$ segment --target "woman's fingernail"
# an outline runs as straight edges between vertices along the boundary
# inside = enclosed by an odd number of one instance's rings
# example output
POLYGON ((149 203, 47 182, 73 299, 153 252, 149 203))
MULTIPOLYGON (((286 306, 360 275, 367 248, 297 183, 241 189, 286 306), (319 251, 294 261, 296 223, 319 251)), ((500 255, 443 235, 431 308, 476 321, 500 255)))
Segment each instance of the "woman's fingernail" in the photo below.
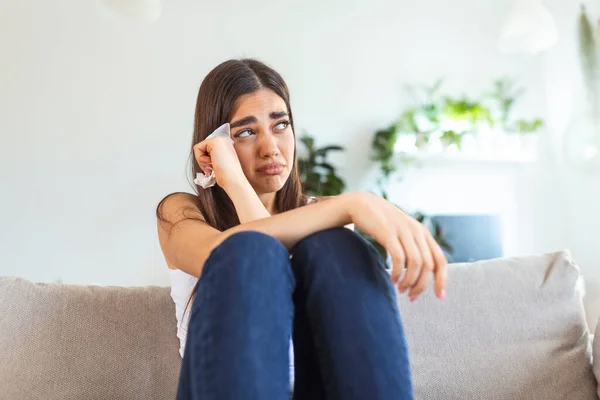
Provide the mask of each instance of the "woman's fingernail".
POLYGON ((412 302, 416 299, 418 295, 414 294, 409 296, 409 300, 412 302))
POLYGON ((444 288, 440 293, 440 297, 439 295, 440 300, 444 301, 443 300, 445 299, 446 295, 446 291, 444 288))

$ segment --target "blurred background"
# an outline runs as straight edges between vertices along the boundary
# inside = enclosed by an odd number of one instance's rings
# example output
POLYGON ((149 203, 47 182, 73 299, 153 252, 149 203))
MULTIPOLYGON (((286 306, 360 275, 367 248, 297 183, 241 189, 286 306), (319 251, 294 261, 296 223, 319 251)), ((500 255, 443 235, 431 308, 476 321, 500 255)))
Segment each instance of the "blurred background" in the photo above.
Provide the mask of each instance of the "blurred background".
POLYGON ((168 271, 156 237, 155 207, 163 196, 174 191, 193 191, 187 172, 195 100, 201 80, 216 65, 229 58, 254 57, 280 71, 290 88, 305 184, 309 192, 323 195, 364 189, 383 196, 427 223, 454 262, 570 249, 585 278, 588 321, 595 321, 600 313, 600 165, 598 21, 600 1, 538 0, 368 0, 241 1, 141 0, 4 0, 0 5, 0 223, 0 275, 15 275, 36 281, 112 285, 169 285, 168 271))

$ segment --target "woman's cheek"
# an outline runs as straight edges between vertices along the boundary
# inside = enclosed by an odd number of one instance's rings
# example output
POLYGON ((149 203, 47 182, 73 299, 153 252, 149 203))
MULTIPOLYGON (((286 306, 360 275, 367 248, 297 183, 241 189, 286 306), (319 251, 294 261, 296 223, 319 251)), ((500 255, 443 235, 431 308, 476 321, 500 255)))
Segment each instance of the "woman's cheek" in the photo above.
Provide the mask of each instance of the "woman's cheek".
POLYGON ((248 156, 244 151, 236 149, 236 153, 241 166, 243 171, 245 175, 248 175, 248 169, 251 167, 248 156))
POLYGON ((286 157, 290 160, 287 161, 291 161, 291 158, 293 158, 294 151, 295 145, 295 138, 293 134, 294 133, 290 133, 286 135, 284 144, 285 152, 286 157))

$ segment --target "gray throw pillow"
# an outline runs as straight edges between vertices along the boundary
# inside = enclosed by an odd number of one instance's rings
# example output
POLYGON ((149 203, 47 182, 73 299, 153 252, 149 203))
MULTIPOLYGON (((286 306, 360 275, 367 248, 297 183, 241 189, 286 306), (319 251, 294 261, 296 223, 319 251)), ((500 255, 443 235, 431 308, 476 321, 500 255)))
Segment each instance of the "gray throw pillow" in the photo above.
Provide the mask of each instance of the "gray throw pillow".
POLYGON ((472 263, 453 264, 449 266, 449 283, 446 301, 441 302, 435 298, 430 287, 419 299, 411 303, 404 294, 398 298, 408 344, 416 398, 425 400, 468 399, 505 400, 597 400, 597 389, 591 361, 591 346, 583 308, 579 269, 567 251, 533 256, 497 259, 472 263))

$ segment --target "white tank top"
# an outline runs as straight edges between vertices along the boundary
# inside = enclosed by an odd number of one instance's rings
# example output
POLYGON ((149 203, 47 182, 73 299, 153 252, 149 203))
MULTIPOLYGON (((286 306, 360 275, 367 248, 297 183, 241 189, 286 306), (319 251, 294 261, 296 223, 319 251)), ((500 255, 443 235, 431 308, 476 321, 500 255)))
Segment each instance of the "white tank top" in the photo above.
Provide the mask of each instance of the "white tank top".
MULTIPOLYGON (((188 326, 192 303, 189 304, 184 316, 184 309, 185 309, 191 294, 198 281, 198 278, 178 269, 169 269, 171 288, 170 294, 176 306, 177 333, 180 343, 179 353, 183 358, 188 326)), ((290 372, 290 381, 293 385, 294 370, 293 343, 290 336, 289 356, 290 362, 289 370, 290 372)), ((315 197, 309 197, 307 204, 312 201, 315 197)))

